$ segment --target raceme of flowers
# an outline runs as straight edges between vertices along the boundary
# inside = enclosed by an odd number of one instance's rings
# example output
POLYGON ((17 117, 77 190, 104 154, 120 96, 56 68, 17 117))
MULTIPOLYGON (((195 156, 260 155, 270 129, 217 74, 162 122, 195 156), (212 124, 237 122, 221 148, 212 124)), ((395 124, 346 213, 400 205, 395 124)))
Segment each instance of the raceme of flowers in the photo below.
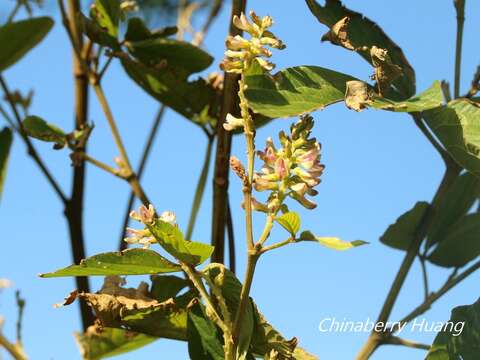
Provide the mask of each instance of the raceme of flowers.
POLYGON ((271 191, 266 205, 254 200, 252 205, 256 210, 266 212, 277 212, 287 196, 293 198, 306 208, 311 209, 315 208, 316 204, 305 196, 314 196, 318 193, 314 188, 321 182, 320 178, 324 169, 324 165, 320 163, 321 153, 321 146, 315 139, 310 137, 314 122, 310 115, 301 116, 299 121, 291 126, 291 132, 289 136, 282 131, 278 134, 281 145, 277 150, 271 137, 267 139, 265 150, 256 152, 264 164, 261 170, 255 174, 253 184, 256 191, 271 191))
MULTIPOLYGON (((151 244, 157 243, 157 241, 148 228, 149 225, 153 225, 157 218, 156 215, 154 207, 150 204, 148 207, 141 205, 138 211, 133 211, 130 213, 130 217, 135 220, 136 220, 145 225, 145 229, 139 229, 127 228, 127 237, 123 240, 130 244, 137 244, 141 245, 145 248, 149 248, 151 244)), ((170 211, 164 211, 158 218, 161 221, 166 222, 172 225, 176 225, 176 217, 174 213, 170 211)))

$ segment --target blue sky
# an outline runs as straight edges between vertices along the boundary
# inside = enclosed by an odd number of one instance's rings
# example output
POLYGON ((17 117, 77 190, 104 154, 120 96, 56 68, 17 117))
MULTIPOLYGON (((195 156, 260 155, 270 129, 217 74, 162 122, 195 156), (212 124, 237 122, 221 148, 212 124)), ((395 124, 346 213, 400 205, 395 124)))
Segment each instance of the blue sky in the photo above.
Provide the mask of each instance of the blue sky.
MULTIPOLYGON (((367 337, 361 333, 319 333, 318 324, 325 316, 358 321, 376 317, 403 257, 401 252, 386 247, 377 240, 389 224, 420 200, 430 200, 442 176, 443 168, 441 160, 407 115, 370 110, 357 114, 338 104, 313 114, 316 121, 314 133, 323 146, 323 162, 326 168, 317 198, 318 208, 310 212, 291 206, 301 212, 304 226, 319 235, 334 235, 347 240, 362 239, 371 244, 342 254, 311 244, 299 244, 273 252, 262 258, 258 267, 252 293, 261 311, 287 337, 297 336, 302 346, 324 359, 352 359, 367 337)), ((0 277, 10 278, 27 300, 23 334, 25 347, 32 359, 76 359, 80 357, 72 335, 80 327, 77 305, 57 310, 51 307, 75 287, 73 279, 39 279, 36 274, 71 264, 68 236, 61 205, 33 162, 26 156, 24 144, 16 138, 0 210, 0 226, 3 230, 0 277)), ((417 73, 417 91, 425 90, 435 79, 453 81, 455 18, 452 0, 388 2, 373 0, 368 2, 344 1, 347 5, 376 21, 402 48, 417 73)), ((144 186, 158 210, 174 210, 181 227, 186 228, 196 179, 200 171, 206 140, 201 130, 169 110, 165 117, 144 177, 144 186)), ((45 41, 20 62, 4 74, 12 88, 36 90, 31 112, 66 129, 71 129, 73 103, 70 50, 64 30, 57 19, 54 29, 45 41)), ((319 65, 366 79, 371 74, 371 67, 355 54, 319 41, 325 29, 309 12, 303 1, 249 1, 248 8, 274 17, 276 24, 273 30, 287 45, 287 49, 273 55, 278 68, 297 65, 319 65)), ((116 249, 121 221, 128 194, 127 184, 90 166, 88 172, 85 221, 88 255, 116 249)), ((128 78, 115 62, 105 78, 104 85, 129 153, 134 163, 138 161, 144 139, 159 105, 128 78)), ((467 3, 467 19, 465 27, 462 91, 466 91, 478 61, 476 24, 480 21, 480 3, 471 1, 467 3)), ((475 274, 443 298, 424 316, 431 321, 447 320, 452 306, 474 303, 477 297, 479 274, 475 274)), ((92 93, 90 118, 96 124, 89 148, 91 155, 109 163, 117 154, 104 117, 92 93)), ((399 319, 422 301, 423 291, 418 262, 409 276, 392 315, 392 320, 399 319)), ((154 344, 118 359, 141 359, 156 356, 161 359, 182 360, 187 359, 186 344, 160 339, 154 344)), ((51 151, 48 145, 36 143, 38 149, 65 189, 69 189, 71 171, 67 151, 51 151)), ((205 48, 217 59, 208 71, 216 70, 222 55, 230 8, 226 6, 207 39, 205 48)), ((244 252, 240 183, 232 177, 231 192, 238 252, 239 274, 243 274, 244 252)), ((209 185, 194 234, 194 240, 210 242, 211 189, 209 185)), ((382 347, 371 359, 424 359, 423 351, 402 348, 382 347)), ((13 334, 16 315, 13 290, 7 290, 0 296, 0 313, 7 317, 6 334, 13 334)), ((267 137, 289 126, 293 119, 280 119, 257 131, 257 144, 261 145, 267 137)), ((432 288, 440 287, 448 273, 444 271, 429 265, 432 288)), ((405 338, 430 343, 435 334, 404 333, 405 338)), ((236 137, 232 153, 244 159, 245 150, 243 139, 236 137)), ((260 232, 261 220, 258 216, 255 231, 260 232)), ((129 277, 129 284, 137 284, 138 278, 129 277)), ((96 289, 102 280, 96 278, 92 283, 96 289)))

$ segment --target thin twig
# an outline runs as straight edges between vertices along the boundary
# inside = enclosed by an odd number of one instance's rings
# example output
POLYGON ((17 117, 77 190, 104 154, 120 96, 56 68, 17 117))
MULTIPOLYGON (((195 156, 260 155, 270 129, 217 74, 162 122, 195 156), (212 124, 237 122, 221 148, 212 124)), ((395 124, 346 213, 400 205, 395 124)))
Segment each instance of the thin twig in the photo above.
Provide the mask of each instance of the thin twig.
POLYGON ((230 200, 231 199, 227 198, 227 206, 226 223, 226 227, 228 239, 229 257, 229 267, 231 271, 235 274, 236 270, 236 266, 235 245, 234 230, 232 214, 230 204, 230 200))
POLYGON ((69 201, 60 186, 48 169, 43 161, 38 154, 30 139, 26 134, 23 128, 22 120, 19 114, 12 96, 4 79, 0 74, 0 85, 5 95, 13 113, 19 129, 19 133, 21 137, 25 143, 27 147, 28 153, 30 156, 39 167, 41 171, 47 179, 50 184, 58 196, 65 205, 69 201))
MULTIPOLYGON (((164 116, 166 110, 166 106, 162 104, 159 109, 155 117, 146 142, 143 149, 141 159, 137 169, 137 177, 139 181, 141 180, 147 161, 152 149, 154 141, 157 135, 160 124, 164 116)), ((121 234, 119 242, 119 251, 124 250, 129 245, 123 240, 126 236, 126 229, 128 225, 130 217, 129 216, 130 212, 132 209, 135 197, 135 193, 131 190, 129 197, 123 221, 122 223, 121 234)), ((149 206, 146 202, 144 205, 149 206)))
POLYGON ((75 158, 74 162, 78 161, 78 159, 82 159, 103 170, 115 176, 124 179, 126 178, 120 173, 122 172, 118 169, 116 169, 109 165, 92 157, 87 154, 82 152, 83 153, 75 153, 75 158))
POLYGON ((454 97, 457 98, 460 96, 461 70, 462 51, 463 39, 463 34, 465 18, 465 0, 454 0, 454 4, 456 12, 457 26, 456 38, 455 61, 455 66, 454 89, 454 97))
POLYGON ((190 216, 186 233, 186 239, 191 240, 198 213, 202 200, 210 167, 212 151, 214 137, 209 137, 204 160, 201 173, 197 184, 195 193, 192 205, 191 210, 190 216))

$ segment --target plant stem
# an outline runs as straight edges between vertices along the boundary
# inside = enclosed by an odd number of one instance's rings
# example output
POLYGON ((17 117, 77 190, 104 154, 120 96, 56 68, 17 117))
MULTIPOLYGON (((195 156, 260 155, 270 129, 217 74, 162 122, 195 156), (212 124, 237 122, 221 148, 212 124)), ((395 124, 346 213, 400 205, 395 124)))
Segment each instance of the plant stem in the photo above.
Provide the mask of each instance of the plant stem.
MULTIPOLYGON (((217 138, 217 145, 215 157, 215 164, 213 186, 212 236, 211 243, 215 248, 212 258, 212 262, 224 263, 226 211, 228 191, 229 162, 231 143, 231 133, 224 130, 223 125, 227 114, 238 115, 238 89, 237 87, 239 76, 235 74, 224 73, 224 83, 223 98, 221 104, 221 109, 216 128, 217 138)), ((232 0, 232 8, 229 26, 229 33, 231 36, 240 35, 242 32, 233 25, 232 20, 234 15, 238 16, 243 12, 245 12, 246 0, 232 0)))
POLYGON ((98 82, 93 82, 92 85, 102 108, 106 117, 108 123, 110 127, 112 135, 120 153, 121 158, 125 165, 130 175, 126 178, 136 196, 145 204, 150 204, 150 202, 139 182, 137 177, 134 173, 125 148, 120 134, 102 87, 98 82))
POLYGON ((384 344, 393 345, 397 345, 404 346, 417 349, 425 350, 429 350, 431 346, 426 344, 422 344, 394 336, 388 338, 388 339, 384 341, 384 344))
POLYGON ((425 299, 428 299, 429 295, 429 287, 428 274, 426 264, 426 260, 422 257, 420 257, 420 262, 422 273, 424 288, 424 293, 425 299))
POLYGON ((229 198, 227 198, 227 212, 226 225, 228 238, 229 254, 229 266, 231 271, 235 274, 236 270, 235 244, 234 233, 233 221, 229 198))
MULTIPOLYGON (((143 150, 142 155, 137 171, 137 177, 139 181, 140 181, 144 171, 148 157, 150 153, 161 122, 163 118, 166 108, 166 106, 162 104, 159 109, 151 127, 148 138, 143 150)), ((124 217, 121 230, 121 234, 119 242, 119 251, 126 249, 128 244, 123 240, 126 236, 125 232, 130 219, 129 214, 132 209, 135 197, 135 193, 131 190, 124 217)), ((144 203, 145 207, 149 204, 144 203)))
POLYGON ((283 241, 267 246, 261 248, 260 253, 262 254, 269 251, 273 250, 295 242, 295 238, 293 237, 289 237, 289 238, 283 241))
POLYGON ((210 167, 212 151, 214 137, 212 136, 208 138, 208 142, 203 165, 201 173, 197 184, 189 220, 187 229, 186 234, 186 239, 191 240, 198 213, 202 200, 210 167))
POLYGON ((8 341, 8 340, 0 331, 0 347, 2 347, 16 360, 27 360, 27 358, 23 351, 19 346, 8 341))
MULTIPOLYGON (((443 200, 445 194, 457 177, 460 171, 459 166, 452 162, 447 168, 441 183, 430 206, 416 230, 414 238, 408 249, 404 259, 397 274, 386 299, 379 315, 377 322, 385 323, 389 318, 404 282, 413 263, 418 253, 421 244, 433 219, 435 211, 443 200)), ((384 335, 380 333, 372 332, 369 338, 356 357, 357 360, 364 360, 369 359, 381 343, 384 335)))
POLYGON ((457 26, 456 37, 455 63, 454 91, 454 97, 457 98, 460 96, 461 68, 462 51, 463 39, 463 33, 465 18, 465 4, 466 0, 454 0, 454 4, 456 11, 457 26))

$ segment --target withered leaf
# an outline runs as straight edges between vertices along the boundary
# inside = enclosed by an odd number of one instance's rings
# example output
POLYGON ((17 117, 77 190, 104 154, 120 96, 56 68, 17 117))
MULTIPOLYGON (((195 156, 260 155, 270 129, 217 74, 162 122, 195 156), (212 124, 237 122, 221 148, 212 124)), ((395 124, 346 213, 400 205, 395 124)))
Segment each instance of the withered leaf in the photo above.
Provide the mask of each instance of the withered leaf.
POLYGON ((364 109, 371 104, 371 96, 370 91, 367 84, 362 81, 353 80, 346 82, 345 104, 348 108, 356 111, 360 111, 364 109))
POLYGON ((349 38, 348 30, 347 29, 350 21, 350 17, 344 17, 332 26, 331 30, 324 34, 321 39, 323 41, 329 41, 333 44, 338 45, 350 50, 355 50, 355 46, 351 42, 349 38))
POLYGON ((393 81, 399 77, 402 73, 402 68, 399 66, 393 63, 388 53, 388 50, 384 49, 375 46, 371 46, 370 53, 372 60, 372 64, 375 69, 372 79, 377 82, 378 93, 380 96, 384 96, 388 90, 393 81))

